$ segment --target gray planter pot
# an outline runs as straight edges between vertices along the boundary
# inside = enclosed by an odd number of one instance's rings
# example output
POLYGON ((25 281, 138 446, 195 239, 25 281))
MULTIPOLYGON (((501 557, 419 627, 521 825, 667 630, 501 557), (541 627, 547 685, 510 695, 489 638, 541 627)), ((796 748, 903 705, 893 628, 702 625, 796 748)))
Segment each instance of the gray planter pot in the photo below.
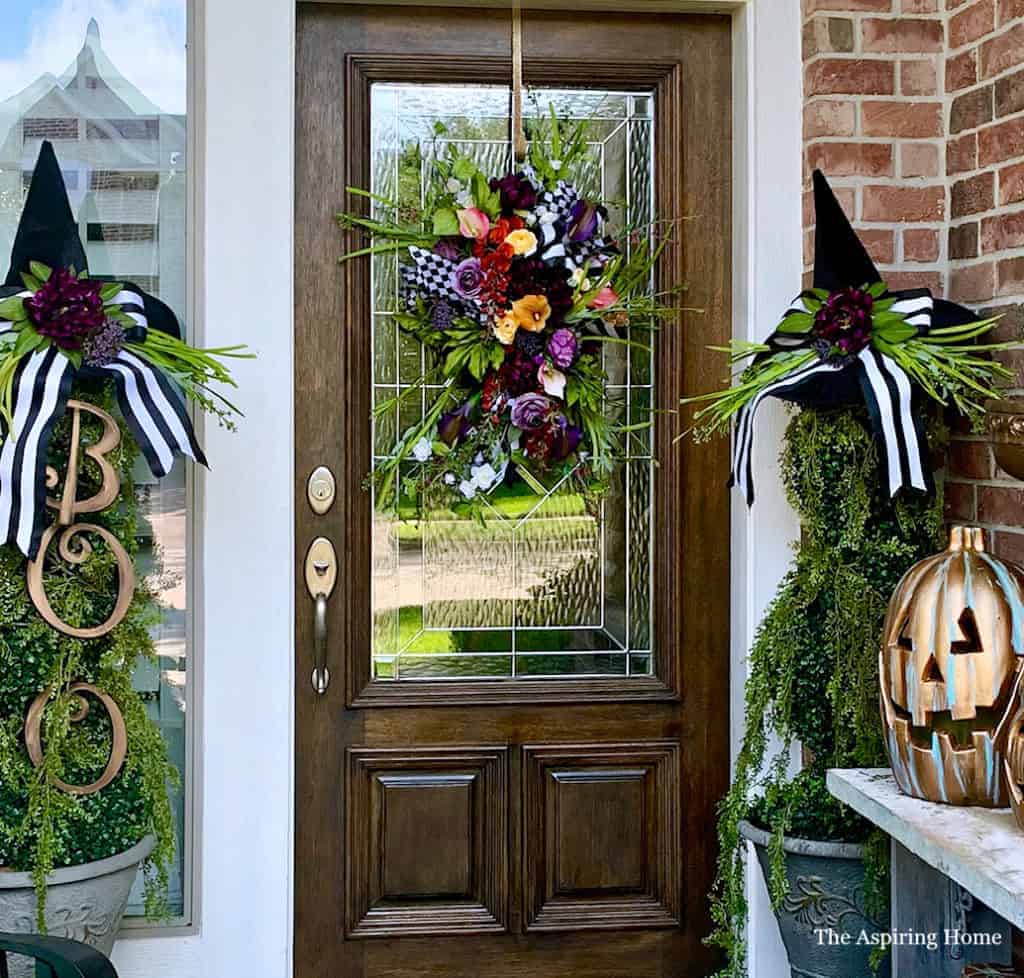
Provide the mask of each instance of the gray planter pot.
MULTIPOLYGON (((119 855, 91 863, 55 870, 48 879, 45 917, 49 935, 85 942, 110 956, 138 868, 155 846, 155 837, 147 836, 137 844, 119 855)), ((30 873, 0 872, 0 931, 12 933, 36 933, 36 894, 30 873)), ((32 978, 32 963, 24 958, 11 956, 10 978, 32 978)))
MULTIPOLYGON (((792 978, 889 978, 888 959, 877 974, 871 970, 869 960, 873 947, 862 939, 888 930, 890 922, 873 920, 864 909, 864 849, 859 845, 786 838, 783 843, 789 892, 776 914, 789 960, 792 978)), ((769 874, 768 833, 744 821, 740 826, 741 836, 753 842, 765 877, 769 874)))

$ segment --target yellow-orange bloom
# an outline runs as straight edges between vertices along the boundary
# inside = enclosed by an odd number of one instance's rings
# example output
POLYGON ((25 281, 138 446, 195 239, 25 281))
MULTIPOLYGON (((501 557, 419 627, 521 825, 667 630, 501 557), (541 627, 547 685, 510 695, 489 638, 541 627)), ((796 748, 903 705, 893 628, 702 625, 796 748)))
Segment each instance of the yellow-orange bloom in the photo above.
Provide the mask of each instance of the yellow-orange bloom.
POLYGON ((494 322, 492 329, 495 336, 502 344, 507 346, 512 344, 519 325, 514 316, 509 313, 505 313, 494 322))
POLYGON ((515 255, 524 257, 532 255, 536 251, 537 245, 537 239, 534 233, 526 229, 518 229, 509 233, 505 238, 504 243, 509 245, 513 248, 515 255))
POLYGON ((551 313, 551 309, 546 296, 533 294, 524 296, 512 304, 512 315, 518 326, 531 332, 538 332, 543 330, 551 313))

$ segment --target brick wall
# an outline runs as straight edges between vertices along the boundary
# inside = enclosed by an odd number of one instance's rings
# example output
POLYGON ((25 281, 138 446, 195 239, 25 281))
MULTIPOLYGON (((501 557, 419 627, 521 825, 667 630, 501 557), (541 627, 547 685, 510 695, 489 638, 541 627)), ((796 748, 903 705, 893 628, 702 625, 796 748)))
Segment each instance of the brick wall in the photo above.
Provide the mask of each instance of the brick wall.
MULTIPOLYGON (((895 287, 921 285, 982 311, 1004 315, 996 331, 999 339, 1020 338, 1024 332, 1024 0, 803 0, 805 226, 805 267, 810 268, 813 239, 813 209, 808 175, 815 166, 824 171, 887 281, 895 287)), ((1024 563, 1024 486, 997 470, 985 437, 960 429, 950 447, 945 476, 948 517, 989 526, 996 551, 1024 563)), ((1024 394, 1024 349, 1000 355, 1017 373, 1013 391, 1024 394)))

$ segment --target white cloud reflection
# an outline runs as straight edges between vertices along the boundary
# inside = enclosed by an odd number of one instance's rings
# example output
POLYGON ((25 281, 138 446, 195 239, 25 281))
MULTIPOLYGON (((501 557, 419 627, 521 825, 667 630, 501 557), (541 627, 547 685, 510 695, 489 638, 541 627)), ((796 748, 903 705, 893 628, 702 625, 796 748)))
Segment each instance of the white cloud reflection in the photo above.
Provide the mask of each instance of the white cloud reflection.
POLYGON ((165 113, 184 113, 186 103, 185 0, 62 0, 53 7, 41 9, 30 4, 23 16, 32 17, 26 47, 13 57, 0 57, 0 102, 16 95, 43 75, 60 76, 74 61, 83 44, 90 19, 98 21, 103 50, 122 75, 165 113))

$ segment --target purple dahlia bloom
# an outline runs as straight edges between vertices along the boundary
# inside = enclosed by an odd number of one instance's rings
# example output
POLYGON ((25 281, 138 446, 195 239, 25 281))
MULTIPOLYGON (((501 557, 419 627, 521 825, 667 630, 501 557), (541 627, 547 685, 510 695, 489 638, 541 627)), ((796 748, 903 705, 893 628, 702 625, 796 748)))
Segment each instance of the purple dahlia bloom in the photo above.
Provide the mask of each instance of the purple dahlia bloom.
POLYGON ((844 288, 831 294, 814 316, 813 332, 817 338, 825 341, 844 355, 856 354, 871 342, 873 297, 866 289, 844 288))
POLYGON ((24 300, 24 306, 33 325, 38 333, 48 338, 61 348, 71 350, 80 350, 86 338, 104 325, 106 318, 100 293, 102 283, 89 279, 80 279, 68 269, 53 269, 49 278, 35 293, 24 300))
POLYGON ((564 370, 569 368, 575 359, 577 350, 577 340, 575 334, 569 328, 560 328, 553 333, 548 342, 547 351, 554 365, 560 369, 564 370))
POLYGON ((479 295, 483 277, 482 269, 479 259, 473 257, 466 259, 457 265, 451 275, 451 285, 455 292, 463 299, 473 299, 479 295))
POLYGON ((500 200, 503 213, 508 214, 517 210, 529 210, 535 206, 537 199, 537 193, 532 183, 520 174, 508 174, 501 178, 492 178, 489 183, 491 191, 500 191, 500 200))
POLYGON ((543 426, 550 412, 551 402, 543 395, 536 393, 526 393, 516 398, 513 402, 510 417, 512 424, 524 431, 535 430, 543 426))

